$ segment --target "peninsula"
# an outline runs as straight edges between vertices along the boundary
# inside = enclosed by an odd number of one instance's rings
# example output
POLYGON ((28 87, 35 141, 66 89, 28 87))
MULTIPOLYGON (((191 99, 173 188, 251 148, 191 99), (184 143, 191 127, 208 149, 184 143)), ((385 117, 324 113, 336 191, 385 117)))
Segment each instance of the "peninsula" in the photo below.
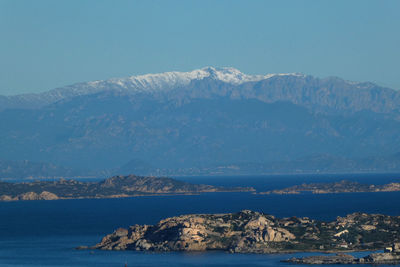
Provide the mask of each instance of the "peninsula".
POLYGON ((391 216, 375 214, 353 213, 330 222, 318 221, 306 217, 302 218, 293 217, 280 219, 273 216, 247 210, 235 213, 223 214, 196 214, 173 217, 162 220, 157 225, 135 225, 128 228, 120 228, 103 238, 100 243, 92 247, 80 247, 80 249, 127 250, 152 251, 198 251, 219 250, 234 253, 269 253, 292 252, 342 252, 374 250, 384 249, 400 242, 400 216, 391 216))
POLYGON ((164 195, 195 194, 209 192, 238 192, 255 191, 250 187, 219 187, 215 186, 189 183, 165 177, 147 177, 141 176, 129 175, 127 176, 115 176, 99 182, 84 182, 73 180, 40 181, 16 183, 0 182, 0 201, 31 200, 46 200, 69 199, 92 198, 115 198, 150 195, 164 195))
POLYGON ((400 183, 392 183, 380 185, 366 184, 344 180, 339 182, 327 183, 313 183, 297 185, 281 189, 279 189, 263 192, 257 194, 297 194, 309 192, 315 194, 340 193, 346 193, 369 192, 387 192, 400 191, 400 183))

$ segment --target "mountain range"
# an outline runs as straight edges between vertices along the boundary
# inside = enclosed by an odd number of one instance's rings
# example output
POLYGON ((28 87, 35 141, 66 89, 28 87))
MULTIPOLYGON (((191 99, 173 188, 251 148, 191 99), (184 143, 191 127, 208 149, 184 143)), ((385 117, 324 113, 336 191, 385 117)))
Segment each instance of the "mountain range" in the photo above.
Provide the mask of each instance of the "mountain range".
POLYGON ((221 68, 208 67, 188 72, 171 72, 81 83, 51 90, 43 93, 8 96, 0 96, 0 173, 2 177, 111 175, 134 173, 140 175, 189 175, 335 172, 396 172, 400 170, 400 92, 368 82, 351 82, 336 77, 320 78, 297 73, 257 75, 247 75, 234 68, 221 68), (18 172, 16 166, 25 166, 29 171, 18 172))

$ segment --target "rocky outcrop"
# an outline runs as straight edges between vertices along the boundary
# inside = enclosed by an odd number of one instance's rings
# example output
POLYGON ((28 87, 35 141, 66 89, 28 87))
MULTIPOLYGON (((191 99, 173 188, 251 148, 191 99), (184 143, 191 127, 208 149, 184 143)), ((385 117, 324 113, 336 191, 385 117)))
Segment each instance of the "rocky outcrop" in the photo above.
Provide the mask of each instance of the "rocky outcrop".
POLYGON ((0 196, 0 200, 5 201, 25 200, 56 200, 60 198, 55 194, 50 192, 44 191, 39 194, 38 194, 34 192, 27 192, 13 197, 8 195, 4 195, 0 196))
POLYGON ((53 193, 45 191, 44 191, 39 195, 39 199, 42 200, 55 200, 59 199, 57 195, 53 193))
POLYGON ((0 197, 0 201, 10 201, 14 200, 13 197, 12 197, 8 195, 1 195, 0 197))
POLYGON ((350 255, 344 254, 340 254, 324 256, 318 255, 320 256, 313 256, 298 258, 293 258, 286 260, 282 261, 295 264, 308 264, 312 265, 323 264, 371 264, 375 265, 382 264, 400 264, 400 254, 392 253, 373 253, 369 255, 361 258, 357 258, 350 255))
POLYGON ((94 247, 98 249, 115 250, 127 249, 132 250, 178 251, 194 251, 217 250, 223 250, 235 252, 272 252, 276 250, 273 246, 269 246, 268 244, 284 242, 295 239, 295 235, 276 224, 273 216, 267 216, 256 212, 246 211, 234 214, 198 215, 187 215, 169 218, 161 221, 156 226, 142 225, 138 225, 132 226, 128 229, 119 229, 103 238, 101 242, 94 247))
POLYGON ((126 229, 120 228, 105 237, 93 248, 97 249, 114 250, 176 251, 196 251, 219 250, 242 253, 264 253, 306 251, 334 251, 382 249, 400 240, 400 216, 372 215, 360 213, 351 214, 345 217, 339 217, 333 222, 322 222, 306 218, 298 218, 294 217, 279 219, 273 216, 246 210, 237 213, 225 214, 210 214, 184 215, 165 219, 154 225, 135 225, 126 229), (365 226, 373 225, 375 229, 365 226))
POLYGON ((295 264, 310 264, 314 265, 321 264, 355 264, 356 262, 356 258, 350 255, 344 254, 335 254, 337 255, 325 256, 320 256, 322 255, 317 256, 313 256, 298 258, 293 258, 286 260, 281 261, 295 264))
POLYGON ((362 258, 363 260, 360 259, 361 262, 377 264, 384 264, 399 263, 400 265, 400 253, 374 253, 362 258))
POLYGON ((18 200, 39 200, 39 195, 37 193, 33 192, 26 192, 28 193, 24 193, 17 196, 18 200))

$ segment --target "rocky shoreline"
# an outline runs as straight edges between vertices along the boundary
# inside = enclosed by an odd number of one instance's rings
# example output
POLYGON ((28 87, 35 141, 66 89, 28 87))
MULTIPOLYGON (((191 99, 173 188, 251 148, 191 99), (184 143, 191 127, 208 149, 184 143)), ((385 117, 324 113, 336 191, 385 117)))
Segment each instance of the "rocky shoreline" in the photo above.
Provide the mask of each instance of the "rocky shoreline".
POLYGON ((253 211, 246 210, 237 213, 221 214, 196 214, 167 218, 154 225, 135 225, 128 228, 120 228, 103 238, 100 243, 88 248, 94 249, 115 250, 164 251, 196 251, 219 250, 234 253, 283 253, 316 251, 321 252, 346 252, 384 249, 400 241, 400 216, 391 216, 375 214, 353 213, 330 222, 317 221, 305 217, 301 218, 293 217, 280 219, 273 216, 253 211))
POLYGON ((319 194, 342 193, 350 193, 373 192, 393 192, 400 191, 400 183, 396 182, 380 185, 369 184, 365 184, 344 180, 339 182, 329 183, 313 183, 297 185, 281 189, 277 189, 258 193, 256 194, 299 194, 308 192, 314 194, 319 194))
MULTIPOLYGON (((390 251, 391 252, 379 253, 372 253, 364 257, 358 258, 348 254, 339 253, 335 255, 325 255, 313 256, 297 258, 293 258, 280 261, 295 264, 312 265, 316 265, 349 264, 368 264, 379 265, 383 264, 394 265, 400 264, 400 252, 390 251)), ((397 246, 394 243, 393 246, 397 246)))

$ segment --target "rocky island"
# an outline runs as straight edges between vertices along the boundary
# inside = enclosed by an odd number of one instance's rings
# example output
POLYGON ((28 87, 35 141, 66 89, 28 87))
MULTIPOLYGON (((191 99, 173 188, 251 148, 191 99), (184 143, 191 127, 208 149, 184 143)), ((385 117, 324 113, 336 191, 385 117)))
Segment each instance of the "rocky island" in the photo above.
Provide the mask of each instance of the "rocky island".
POLYGON ((380 185, 366 184, 344 180, 339 182, 329 183, 313 183, 297 185, 289 187, 283 189, 279 189, 263 192, 257 194, 298 194, 308 192, 315 194, 340 193, 346 193, 369 192, 387 192, 400 191, 400 183, 392 183, 380 185))
POLYGON ((184 215, 165 219, 154 225, 133 225, 126 229, 121 227, 103 238, 99 244, 89 248, 93 249, 114 250, 165 251, 198 251, 219 250, 234 253, 267 253, 312 251, 317 252, 336 252, 378 250, 389 247, 393 244, 400 242, 400 216, 391 216, 375 214, 353 213, 330 222, 319 221, 305 217, 301 218, 293 217, 280 219, 271 215, 245 210, 237 213, 221 214, 202 214, 184 215))
MULTIPOLYGON (((383 253, 372 253, 364 257, 357 258, 353 256, 348 254, 338 253, 335 255, 309 256, 310 257, 293 258, 286 260, 282 260, 282 262, 286 262, 296 264, 320 265, 324 264, 330 264, 328 265, 337 264, 370 264, 374 265, 383 264, 389 264, 391 265, 400 264, 400 249, 396 249, 398 250, 386 251, 383 253)), ((394 248, 399 246, 399 243, 391 245, 394 248)))
POLYGON ((209 192, 239 192, 254 191, 254 188, 242 187, 220 187, 208 185, 197 184, 193 184, 165 177, 147 177, 141 176, 129 175, 127 176, 115 176, 99 182, 84 182, 73 180, 40 181, 16 183, 0 182, 0 201, 31 200, 47 200, 68 199, 91 198, 114 198, 138 196, 151 195, 166 195, 189 194, 195 194, 209 192))
POLYGON ((293 258, 286 260, 281 261, 285 262, 297 264, 350 264, 371 264, 375 265, 380 264, 389 264, 391 265, 400 264, 400 243, 393 243, 392 245, 384 249, 384 253, 372 253, 364 257, 357 258, 351 255, 342 253, 338 253, 335 255, 311 256, 298 258, 293 257, 293 258))

